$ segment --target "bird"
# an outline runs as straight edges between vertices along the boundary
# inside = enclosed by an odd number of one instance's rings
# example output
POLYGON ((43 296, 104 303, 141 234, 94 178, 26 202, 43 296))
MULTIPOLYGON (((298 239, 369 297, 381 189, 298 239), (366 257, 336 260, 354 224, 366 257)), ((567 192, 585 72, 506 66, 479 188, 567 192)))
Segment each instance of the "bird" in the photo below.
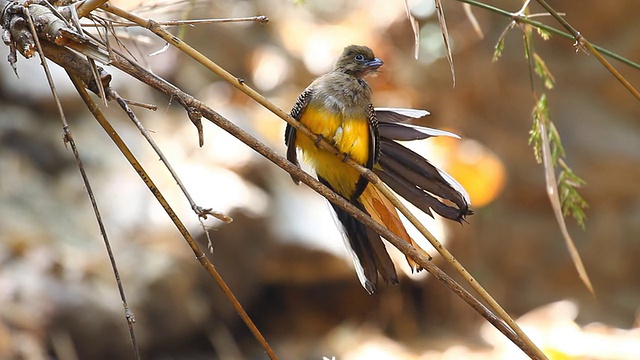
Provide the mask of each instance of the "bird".
MULTIPOLYGON (((372 90, 365 78, 376 74, 384 62, 375 56, 371 48, 361 45, 346 46, 331 71, 315 79, 298 97, 290 112, 290 116, 302 123, 318 137, 314 138, 298 134, 295 128, 288 123, 285 132, 286 158, 299 168, 298 151, 315 172, 319 181, 396 234, 400 238, 418 248, 402 223, 396 209, 383 194, 345 160, 350 159, 376 173, 381 180, 395 192, 432 217, 432 210, 447 219, 460 222, 473 213, 470 207, 470 199, 464 188, 449 175, 434 166, 421 156, 396 141, 420 140, 435 136, 460 137, 452 133, 412 124, 407 121, 430 115, 426 110, 395 108, 374 108, 371 98, 372 90), (319 139, 325 139, 345 155, 342 159, 318 146, 319 139)), ((399 284, 397 272, 381 238, 374 230, 359 221, 337 205, 330 203, 342 227, 352 253, 356 272, 363 287, 370 294, 376 293, 378 283, 378 275, 389 285, 399 284)), ((421 271, 421 267, 411 259, 406 257, 412 271, 421 271)), ((293 182, 300 182, 292 175, 293 182)))

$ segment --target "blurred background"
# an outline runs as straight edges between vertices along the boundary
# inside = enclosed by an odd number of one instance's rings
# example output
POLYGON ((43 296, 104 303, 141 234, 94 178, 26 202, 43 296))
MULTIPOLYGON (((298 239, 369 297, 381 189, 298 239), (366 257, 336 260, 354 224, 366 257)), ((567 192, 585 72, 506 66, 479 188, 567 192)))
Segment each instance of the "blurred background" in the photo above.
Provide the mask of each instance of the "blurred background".
MULTIPOLYGON (((528 141, 533 100, 520 29, 508 33, 502 58, 492 63, 494 46, 510 20, 474 7, 473 11, 485 36, 480 39, 458 1, 443 1, 452 44, 456 75, 454 88, 432 0, 408 1, 420 27, 419 60, 414 59, 413 35, 403 1, 375 0, 328 1, 248 0, 169 4, 120 1, 113 3, 157 20, 268 16, 270 23, 227 23, 170 29, 188 43, 287 111, 313 78, 330 70, 345 45, 368 44, 385 63, 378 77, 370 80, 376 105, 429 109, 432 115, 421 124, 460 133, 464 140, 434 139, 411 144, 458 179, 470 192, 475 213, 464 226, 435 219, 427 224, 486 289, 514 316, 552 359, 640 359, 640 261, 640 140, 640 104, 592 57, 574 49, 571 41, 561 38, 535 39, 535 47, 555 77, 556 88, 548 92, 551 116, 563 140, 570 167, 589 184, 580 190, 589 206, 585 231, 568 219, 568 225, 597 293, 593 297, 578 279, 546 195, 542 165, 537 164, 528 141)), ((182 109, 169 99, 108 66, 114 88, 126 98, 158 105, 157 112, 135 109, 199 205, 223 212, 235 218, 230 225, 207 219, 214 250, 210 258, 281 359, 518 359, 524 356, 445 287, 424 274, 402 276, 399 286, 384 287, 371 297, 360 286, 326 200, 304 186, 295 186, 284 172, 217 127, 205 122, 205 147, 198 147, 197 132, 182 109)), ((98 228, 72 156, 61 140, 61 125, 38 60, 19 58, 17 79, 6 61, 0 68, 0 359, 133 359, 121 301, 98 228)), ((83 105, 61 69, 51 65, 67 117, 101 209, 130 306, 137 319, 135 327, 141 353, 144 359, 262 359, 267 358, 224 296, 206 274, 158 204, 83 105)), ((138 61, 284 154, 284 122, 172 47, 151 57, 165 44, 142 29, 132 28, 118 34, 138 61)), ((640 61, 639 23, 636 3, 584 0, 578 5, 549 0, 588 39, 634 61, 640 61)), ((111 105, 104 111, 204 248, 208 245, 199 222, 161 163, 126 117, 111 105)), ((633 85, 640 86, 640 71, 612 62, 633 85)), ((523 2, 491 1, 492 5, 516 12, 523 2)), ((398 270, 409 270, 401 256, 397 256, 398 270)), ((0 46, 0 58, 6 59, 7 48, 0 46)))

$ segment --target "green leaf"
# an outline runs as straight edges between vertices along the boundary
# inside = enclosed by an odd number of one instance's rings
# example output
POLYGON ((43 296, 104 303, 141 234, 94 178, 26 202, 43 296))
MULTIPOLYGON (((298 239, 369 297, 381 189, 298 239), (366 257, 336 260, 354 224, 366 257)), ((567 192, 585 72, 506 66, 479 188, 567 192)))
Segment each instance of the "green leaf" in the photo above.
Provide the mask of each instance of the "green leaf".
POLYGON ((542 138, 540 130, 538 118, 534 115, 533 125, 529 133, 530 135, 529 140, 529 144, 533 147, 534 153, 535 158, 537 163, 542 163, 542 156, 541 152, 542 138))
POLYGON ((501 36, 495 46, 495 47, 493 55, 492 62, 496 62, 501 56, 503 52, 504 48, 505 37, 503 32, 503 36, 501 36))
POLYGON ((555 79, 546 65, 543 59, 537 53, 533 53, 533 58, 535 66, 535 72, 543 81, 545 88, 550 89, 554 88, 555 79))
POLYGON ((531 129, 529 132, 530 135, 529 140, 529 144, 533 147, 534 153, 535 158, 538 163, 542 163, 542 155, 541 151, 542 147, 542 135, 540 131, 540 122, 548 123, 548 106, 547 101, 546 94, 543 93, 534 107, 533 112, 532 110, 533 124, 531 129))
POLYGON ((504 29, 495 46, 492 61, 496 62, 502 54, 504 49, 506 36, 510 30, 514 28, 515 24, 516 23, 512 22, 504 29))
MULTIPOLYGON (((557 183, 557 198, 552 202, 560 217, 560 211, 563 219, 571 215, 584 230, 586 218, 585 209, 589 207, 587 203, 577 190, 587 183, 576 175, 566 164, 563 159, 566 155, 559 133, 549 116, 549 108, 546 94, 544 92, 538 97, 535 90, 533 72, 542 80, 545 89, 550 89, 554 88, 555 78, 540 55, 535 51, 533 41, 531 37, 532 30, 530 26, 522 26, 525 55, 529 65, 529 78, 533 95, 537 99, 532 112, 533 123, 529 135, 529 143, 533 149, 535 158, 538 163, 543 163, 542 148, 548 146, 550 151, 550 164, 546 164, 545 171, 551 171, 554 175, 560 166, 560 173, 557 178, 553 177, 557 183), (541 130, 546 125, 546 134, 542 134, 541 130), (544 139, 550 143, 543 144, 544 139)), ((545 31, 537 29, 539 35, 546 41, 550 35, 545 31)), ((561 227, 564 226, 564 219, 561 220, 561 227)), ((501 42, 496 46, 497 50, 501 42)))
POLYGON ((559 163, 562 169, 558 178, 558 185, 559 197, 561 202, 563 215, 566 217, 570 215, 574 218, 580 227, 584 230, 585 226, 586 214, 584 210, 589 207, 588 204, 580 194, 577 189, 587 184, 584 180, 578 176, 568 167, 564 161, 560 159, 559 163))

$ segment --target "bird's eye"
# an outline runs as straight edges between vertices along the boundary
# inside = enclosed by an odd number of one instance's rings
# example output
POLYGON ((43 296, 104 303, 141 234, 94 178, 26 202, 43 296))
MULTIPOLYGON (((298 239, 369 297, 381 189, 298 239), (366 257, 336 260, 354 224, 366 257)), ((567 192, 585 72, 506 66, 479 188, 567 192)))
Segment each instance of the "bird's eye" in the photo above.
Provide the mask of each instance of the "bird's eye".
POLYGON ((356 55, 354 59, 359 62, 361 62, 365 60, 365 59, 364 55, 360 54, 359 54, 357 55, 356 55))

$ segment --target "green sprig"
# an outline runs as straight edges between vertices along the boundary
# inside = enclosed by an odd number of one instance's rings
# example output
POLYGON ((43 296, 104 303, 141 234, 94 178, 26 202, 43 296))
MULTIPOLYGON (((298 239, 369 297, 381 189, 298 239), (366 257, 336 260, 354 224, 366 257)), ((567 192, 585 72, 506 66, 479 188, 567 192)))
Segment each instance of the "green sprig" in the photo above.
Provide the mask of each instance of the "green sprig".
MULTIPOLYGON (((548 99, 545 91, 538 97, 535 90, 533 72, 542 81, 544 88, 549 90, 554 87, 555 79, 542 57, 535 51, 532 34, 532 25, 519 26, 523 33, 525 56, 530 66, 530 76, 532 92, 537 100, 532 111, 532 127, 529 133, 529 143, 533 149, 535 158, 538 163, 543 163, 542 154, 543 140, 541 123, 545 125, 551 153, 551 161, 552 171, 560 171, 557 181, 558 194, 564 218, 572 216, 584 230, 586 217, 585 210, 589 206, 577 190, 586 183, 583 179, 576 175, 565 162, 566 152, 559 133, 554 123, 550 120, 548 99)), ((549 39, 549 35, 537 28, 539 36, 544 40, 549 39)), ((507 27, 501 38, 502 42, 506 32, 513 27, 507 27)))
POLYGON ((585 211, 590 206, 578 192, 578 188, 586 185, 586 181, 575 174, 562 159, 559 159, 559 164, 562 169, 558 178, 558 185, 559 195, 562 207, 563 214, 566 218, 570 214, 584 231, 585 225, 585 221, 587 217, 585 211))
POLYGON ((530 131, 529 143, 533 148, 535 158, 538 164, 542 163, 542 135, 540 131, 540 122, 546 123, 545 124, 549 122, 548 117, 548 107, 547 98, 545 93, 543 93, 538 100, 533 109, 532 114, 533 122, 532 127, 530 131))

